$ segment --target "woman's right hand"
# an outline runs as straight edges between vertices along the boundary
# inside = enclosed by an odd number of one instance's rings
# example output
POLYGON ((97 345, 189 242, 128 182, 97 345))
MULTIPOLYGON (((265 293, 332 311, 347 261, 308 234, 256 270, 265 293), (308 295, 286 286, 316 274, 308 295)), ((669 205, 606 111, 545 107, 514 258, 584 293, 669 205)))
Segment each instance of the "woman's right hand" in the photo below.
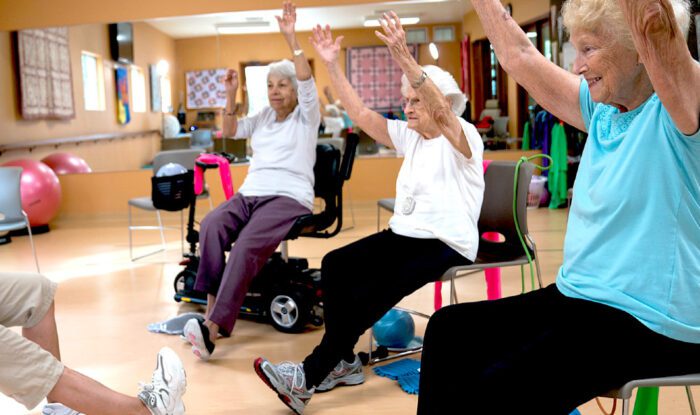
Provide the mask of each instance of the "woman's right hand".
POLYGON ((344 37, 342 36, 337 37, 334 42, 329 26, 327 24, 324 29, 319 25, 313 28, 313 36, 309 38, 310 41, 322 61, 327 65, 334 64, 337 62, 341 48, 341 43, 344 37))
POLYGON ((224 83, 227 94, 236 94, 239 84, 238 74, 236 70, 232 69, 228 69, 225 75, 224 79, 224 83))

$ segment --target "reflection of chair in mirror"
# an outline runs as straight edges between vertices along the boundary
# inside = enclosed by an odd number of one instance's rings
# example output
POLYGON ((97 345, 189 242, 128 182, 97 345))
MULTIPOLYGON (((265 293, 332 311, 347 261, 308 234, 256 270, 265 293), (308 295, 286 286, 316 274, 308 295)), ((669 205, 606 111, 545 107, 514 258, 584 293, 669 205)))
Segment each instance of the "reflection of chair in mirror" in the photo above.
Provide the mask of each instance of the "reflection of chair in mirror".
MULTIPOLYGON (((181 234, 181 249, 184 254, 184 221, 183 212, 180 211, 180 228, 163 226, 160 210, 154 208, 151 196, 146 196, 129 199, 128 204, 128 213, 129 247, 130 259, 133 261, 149 256, 156 253, 165 251, 166 247, 164 233, 164 229, 179 229, 181 234), (156 230, 160 232, 161 248, 136 257, 134 257, 133 250, 133 239, 132 230, 156 230), (155 212, 158 224, 157 226, 151 225, 133 225, 131 207, 147 211, 155 212)), ((155 175, 161 167, 169 163, 175 163, 181 165, 189 170, 193 170, 194 166, 195 160, 201 151, 197 149, 188 149, 186 150, 179 150, 163 151, 156 154, 153 163, 153 174, 155 175)), ((197 198, 207 198, 209 201, 210 209, 214 209, 209 193, 206 191, 197 198)))
POLYGON ((37 271, 40 272, 39 265, 28 215, 23 211, 21 203, 21 167, 0 167, 0 232, 7 232, 15 230, 27 229, 28 234, 37 271))

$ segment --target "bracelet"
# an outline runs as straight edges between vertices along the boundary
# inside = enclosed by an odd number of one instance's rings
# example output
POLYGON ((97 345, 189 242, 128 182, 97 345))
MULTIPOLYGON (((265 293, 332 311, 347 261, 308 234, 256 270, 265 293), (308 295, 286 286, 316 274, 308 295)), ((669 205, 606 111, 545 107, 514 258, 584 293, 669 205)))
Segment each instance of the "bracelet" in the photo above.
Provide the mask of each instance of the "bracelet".
POLYGON ((223 115, 226 116, 234 116, 236 115, 235 112, 229 112, 223 111, 223 115))
POLYGON ((424 71, 423 70, 418 80, 410 84, 415 89, 420 88, 425 81, 428 77, 427 73, 424 71))
POLYGON ((295 57, 300 56, 304 53, 303 49, 295 49, 293 52, 293 54, 295 57))

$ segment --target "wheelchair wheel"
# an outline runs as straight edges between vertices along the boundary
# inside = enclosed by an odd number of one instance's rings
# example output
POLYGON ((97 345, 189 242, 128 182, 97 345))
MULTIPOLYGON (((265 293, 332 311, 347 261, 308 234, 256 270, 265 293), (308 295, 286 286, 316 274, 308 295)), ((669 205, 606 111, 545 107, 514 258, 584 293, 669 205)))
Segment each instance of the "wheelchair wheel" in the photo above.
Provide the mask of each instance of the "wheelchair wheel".
POLYGON ((284 293, 280 292, 273 296, 269 304, 269 308, 271 324, 279 331, 289 333, 297 333, 302 331, 305 327, 309 316, 310 310, 301 294, 295 291, 284 293))
POLYGON ((196 273, 187 269, 185 269, 178 273, 174 280, 174 288, 176 293, 184 294, 186 292, 193 289, 196 277, 196 273))

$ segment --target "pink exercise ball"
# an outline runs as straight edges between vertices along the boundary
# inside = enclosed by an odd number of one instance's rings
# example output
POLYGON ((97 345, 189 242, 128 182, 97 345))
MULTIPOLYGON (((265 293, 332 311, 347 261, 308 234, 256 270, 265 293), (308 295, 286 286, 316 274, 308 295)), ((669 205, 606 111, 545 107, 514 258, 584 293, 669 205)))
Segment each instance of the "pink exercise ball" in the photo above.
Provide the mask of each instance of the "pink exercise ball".
POLYGON ((65 152, 57 152, 49 155, 41 160, 45 164, 49 166, 57 175, 76 173, 91 173, 92 171, 90 167, 85 160, 73 154, 65 152))
POLYGON ((16 166, 24 168, 21 175, 21 201, 23 210, 27 213, 32 227, 36 226, 47 225, 52 218, 56 215, 60 207, 61 199, 61 187, 57 176, 51 168, 42 162, 28 159, 19 159, 5 163, 4 166, 16 166))

